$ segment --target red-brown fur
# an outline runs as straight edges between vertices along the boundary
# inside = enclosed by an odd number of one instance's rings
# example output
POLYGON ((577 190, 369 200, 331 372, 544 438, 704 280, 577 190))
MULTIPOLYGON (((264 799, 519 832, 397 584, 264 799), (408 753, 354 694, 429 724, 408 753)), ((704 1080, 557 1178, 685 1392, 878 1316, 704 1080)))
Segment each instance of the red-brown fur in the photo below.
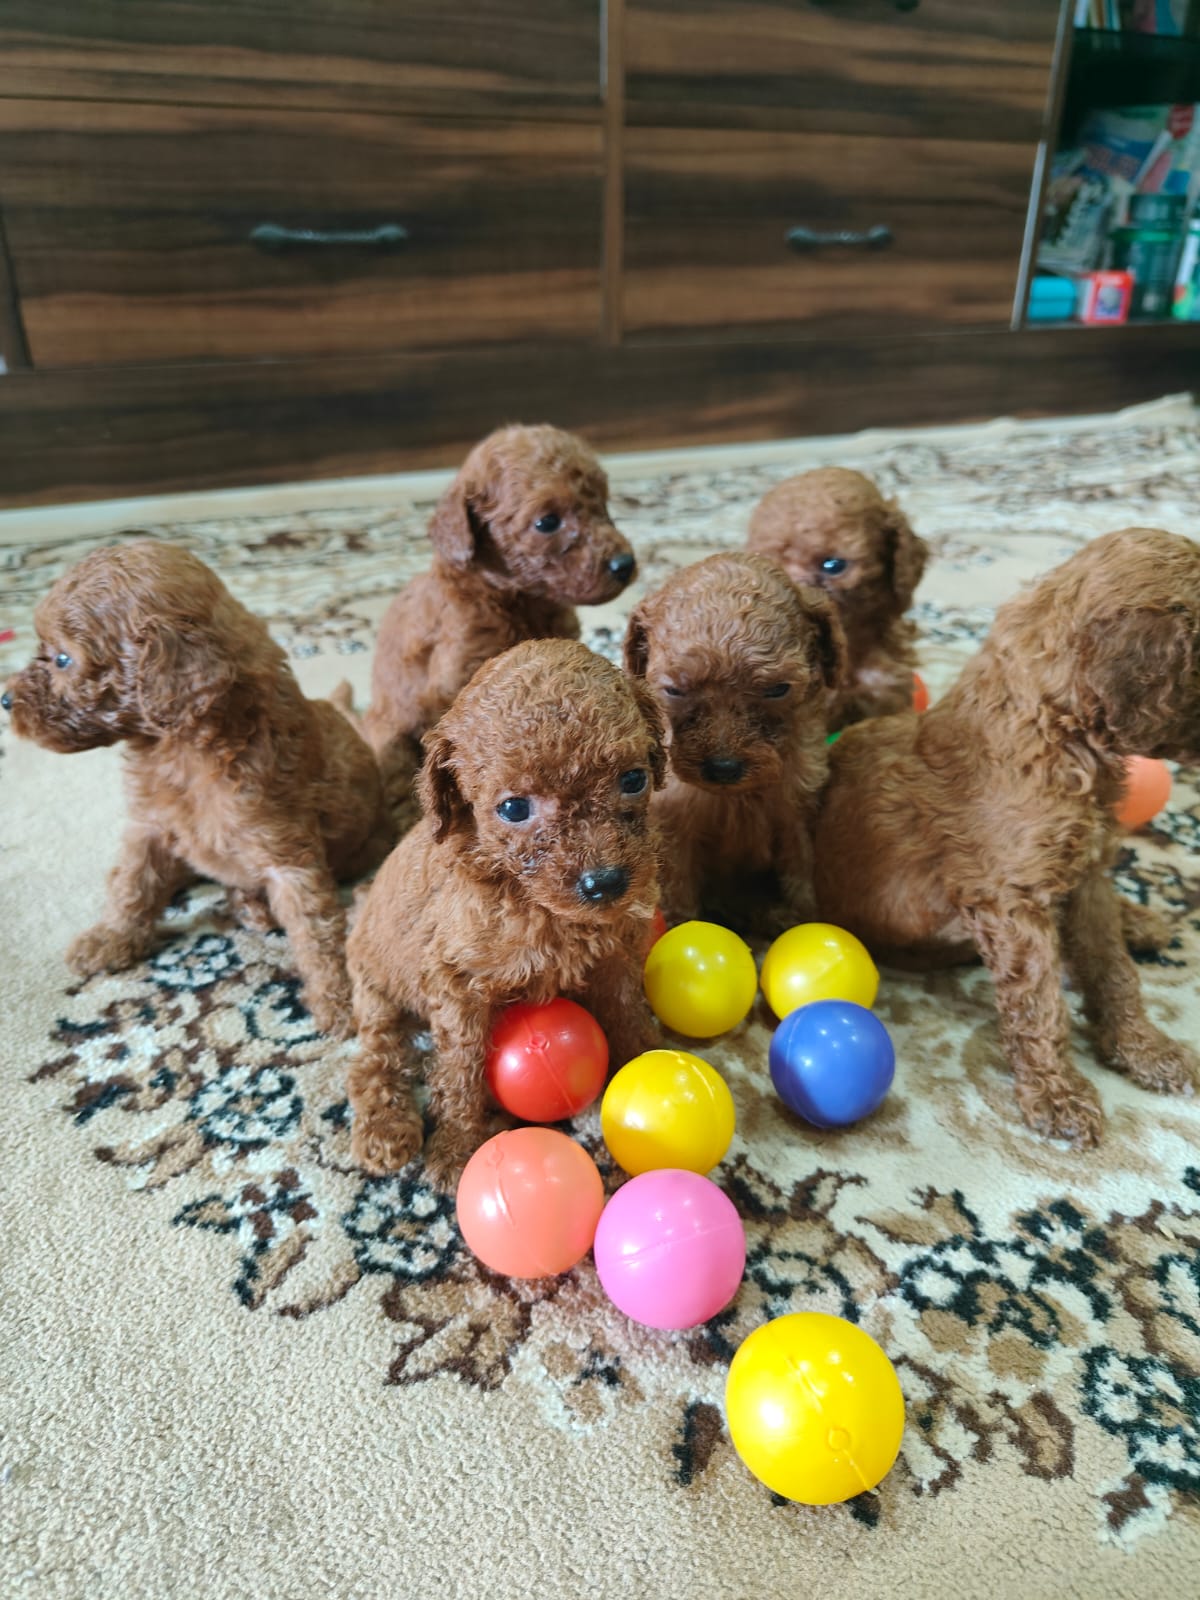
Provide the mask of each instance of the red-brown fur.
POLYGON ((752 515, 747 547, 779 563, 796 584, 822 588, 838 606, 848 645, 848 671, 832 711, 831 727, 838 728, 868 717, 908 710, 912 703, 916 629, 905 617, 926 564, 928 550, 895 502, 884 498, 869 478, 848 469, 832 467, 814 470, 782 481, 762 499, 752 515), (845 561, 845 571, 830 574, 822 569, 825 560, 845 561))
POLYGON ((679 571, 634 609, 625 639, 625 668, 658 695, 669 724, 670 777, 653 804, 663 838, 663 901, 669 922, 700 916, 708 895, 716 894, 720 915, 737 921, 748 911, 750 874, 769 875, 776 880, 775 902, 766 919, 751 917, 747 926, 775 931, 811 917, 813 905, 810 827, 828 767, 826 739, 831 693, 845 668, 845 645, 834 604, 816 589, 801 590, 773 563, 756 554, 717 554, 679 571), (722 783, 713 761, 737 764, 740 774, 722 783))
POLYGON ((408 1039, 419 1018, 429 1022, 435 1051, 427 1072, 436 1127, 426 1159, 431 1181, 449 1185, 485 1135, 484 1061, 494 1015, 507 1003, 569 995, 591 1010, 608 1037, 611 1059, 621 1065, 653 1042, 653 1025, 642 994, 641 968, 658 891, 656 839, 650 816, 650 791, 662 781, 665 762, 661 717, 647 692, 577 641, 524 642, 483 666, 427 738, 419 787, 424 817, 389 856, 362 903, 347 948, 361 1052, 349 1075, 354 1157, 368 1172, 394 1171, 420 1153, 424 1130, 410 1090, 417 1064, 408 1039), (580 898, 579 879, 602 867, 621 868, 628 877, 624 891, 597 905, 580 898), (514 797, 530 797, 533 814, 524 822, 503 821, 496 807, 514 797), (620 776, 639 772, 646 777, 640 793, 622 793, 620 776))
POLYGON ((548 637, 578 638, 579 626, 573 606, 614 600, 635 573, 632 551, 609 517, 607 479, 596 457, 579 438, 550 426, 512 426, 494 432, 475 447, 439 503, 428 527, 435 554, 432 571, 410 582, 390 605, 380 625, 372 678, 372 702, 363 727, 378 756, 390 797, 402 805, 421 759, 420 742, 480 665, 521 640, 548 637), (533 524, 550 513, 561 519, 553 533, 538 531, 533 524))
POLYGON ((988 640, 949 693, 921 717, 911 713, 864 723, 847 731, 832 751, 831 778, 816 829, 816 885, 820 914, 862 936, 874 949, 944 959, 977 950, 993 975, 1002 1039, 1025 1121, 1039 1132, 1090 1146, 1104 1126, 1096 1092, 1070 1061, 1068 1014, 1059 979, 1063 962, 1081 994, 1100 1060, 1149 1089, 1190 1093, 1200 1058, 1159 1031, 1145 1015, 1136 969, 1124 948, 1121 906, 1107 874, 1120 840, 1111 807, 1122 790, 1124 757, 1134 753, 1192 761, 1200 756, 1200 544, 1154 529, 1130 529, 1097 539, 1000 610, 988 640))
POLYGON ((334 879, 357 877, 378 863, 394 836, 371 751, 329 702, 306 700, 266 626, 235 600, 208 566, 178 546, 146 540, 97 550, 61 577, 34 613, 39 646, 35 660, 8 682, 4 698, 15 732, 53 750, 69 753, 124 742, 128 820, 102 920, 71 943, 66 960, 82 976, 129 967, 155 948, 157 919, 178 889, 198 874, 228 886, 234 908, 252 926, 283 925, 305 984, 305 999, 320 1028, 343 1035, 350 1027, 350 996, 343 956, 344 922, 334 879))

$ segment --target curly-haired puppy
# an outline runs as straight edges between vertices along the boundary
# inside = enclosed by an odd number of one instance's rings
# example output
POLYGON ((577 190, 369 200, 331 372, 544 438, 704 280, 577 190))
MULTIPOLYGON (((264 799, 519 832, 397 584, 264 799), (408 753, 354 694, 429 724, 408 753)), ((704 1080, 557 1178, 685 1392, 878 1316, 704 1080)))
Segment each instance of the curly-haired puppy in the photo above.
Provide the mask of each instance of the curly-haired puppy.
POLYGON ((810 828, 828 765, 826 739, 831 692, 845 668, 845 646, 835 606, 816 589, 800 589, 773 563, 755 554, 717 554, 675 573, 658 591, 642 601, 630 617, 625 642, 625 668, 660 697, 669 722, 670 778, 653 805, 662 832, 664 911, 671 922, 699 916, 708 893, 716 894, 721 913, 737 920, 745 908, 749 874, 776 878, 776 902, 767 924, 776 930, 810 918, 813 909, 810 828))
POLYGON ((858 934, 879 952, 900 951, 944 959, 977 950, 994 978, 1001 1034, 1024 1119, 1038 1132, 1091 1146, 1102 1133, 1102 1113, 1095 1091, 1070 1062, 1068 1013, 1059 982, 1063 962, 1081 995, 1100 1060, 1151 1090, 1190 1092, 1199 1060, 1192 1049, 1165 1036, 1146 1017, 1136 970, 1124 948, 1121 905, 1106 871, 1117 854, 1119 835, 1111 810, 1123 787, 1123 758, 1133 753, 1184 760, 1200 758, 1200 544, 1157 529, 1131 529, 1098 538, 1000 610, 989 638, 948 695, 923 716, 908 713, 850 728, 833 749, 831 778, 816 829, 815 876, 821 914, 858 934))
POLYGON ((362 903, 347 948, 362 1051, 349 1076, 355 1160, 377 1174, 403 1166, 422 1149, 422 1122, 412 1099, 410 1035, 419 1018, 429 1023, 435 1052, 427 1073, 436 1128, 427 1157, 431 1181, 449 1185, 485 1135, 484 1061, 493 1018, 509 1002, 568 996, 588 1007, 606 1033, 612 1059, 620 1064, 648 1047, 655 1033, 642 991, 642 958, 658 893, 656 841, 648 803, 665 770, 661 716, 646 690, 576 641, 526 641, 484 665, 424 742, 426 755, 418 786, 425 816, 389 856, 362 903))
POLYGON ((848 644, 848 673, 835 701, 831 726, 838 728, 868 717, 908 710, 912 705, 916 629, 905 617, 926 564, 928 549, 894 501, 884 499, 870 479, 852 470, 830 466, 784 480, 765 496, 751 516, 748 548, 779 563, 796 584, 822 588, 837 604, 848 644))
POLYGON ((608 481, 595 456, 579 438, 550 426, 510 426, 492 433, 474 448, 435 509, 428 531, 435 551, 432 571, 410 582, 389 606, 380 626, 373 669, 371 703, 363 727, 379 758, 389 795, 402 802, 421 759, 420 741, 481 664, 520 641, 534 638, 579 637, 575 605, 604 603, 617 597, 635 574, 635 558, 628 543, 612 524, 607 505, 608 481))
POLYGON ((0 701, 17 733, 55 751, 74 752, 124 742, 128 820, 102 920, 71 943, 66 960, 82 976, 124 968, 145 957, 156 945, 156 921, 178 889, 199 874, 229 886, 237 912, 254 927, 279 922, 289 936, 309 1008, 322 1030, 344 1034, 350 1027, 350 995, 343 957, 344 924, 334 878, 358 876, 379 862, 394 837, 372 752, 329 702, 306 700, 266 626, 231 596, 214 572, 181 547, 146 540, 94 551, 59 579, 34 613, 39 648, 33 662, 10 680, 0 701))

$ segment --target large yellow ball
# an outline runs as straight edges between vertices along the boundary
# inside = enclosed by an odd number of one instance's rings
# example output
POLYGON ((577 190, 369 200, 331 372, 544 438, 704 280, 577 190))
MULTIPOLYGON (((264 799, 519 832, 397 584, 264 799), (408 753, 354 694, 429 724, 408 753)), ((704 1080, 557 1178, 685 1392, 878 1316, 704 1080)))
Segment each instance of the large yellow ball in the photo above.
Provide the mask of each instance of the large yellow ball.
POLYGON ((645 990, 653 1011, 664 1024, 687 1037, 710 1038, 736 1027, 746 1017, 754 1001, 757 985, 755 962, 749 947, 735 934, 717 924, 692 920, 669 930, 651 949, 644 967, 645 990))
POLYGON ((820 1000, 833 999, 847 1001, 870 1009, 878 993, 879 973, 866 947, 852 934, 828 923, 812 922, 789 929, 773 942, 764 959, 761 975, 762 990, 775 1016, 782 1019, 801 1006, 820 1000))
POLYGON ((726 1381, 725 1403, 728 1426, 736 1450, 748 1469, 769 1488, 789 1499, 811 1505, 837 1504, 876 1487, 890 1470, 898 1454, 904 1426, 904 1399, 893 1365, 878 1344, 860 1328, 841 1318, 819 1313, 799 1313, 774 1319, 752 1333, 735 1353, 726 1381))
POLYGON ((620 1167, 633 1176, 655 1169, 683 1169, 706 1175, 726 1154, 735 1130, 735 1112, 732 1097, 724 1079, 706 1062, 687 1052, 659 1048, 645 1053, 626 1064, 611 1080, 601 1104, 601 1124, 605 1143, 620 1167))

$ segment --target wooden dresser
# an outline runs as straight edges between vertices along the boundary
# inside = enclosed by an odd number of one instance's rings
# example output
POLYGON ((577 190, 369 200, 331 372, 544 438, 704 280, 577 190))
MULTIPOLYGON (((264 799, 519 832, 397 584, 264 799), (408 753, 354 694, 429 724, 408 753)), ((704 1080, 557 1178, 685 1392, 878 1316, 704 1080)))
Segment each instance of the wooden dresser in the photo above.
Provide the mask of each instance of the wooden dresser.
POLYGON ((386 470, 451 461, 477 436, 504 419, 557 420, 610 449, 957 419, 1013 410, 1094 409, 1191 384, 1200 347, 1196 329, 1013 331, 1061 21, 1058 0, 442 0, 5 0, 0 15, 0 492, 5 504, 386 470))

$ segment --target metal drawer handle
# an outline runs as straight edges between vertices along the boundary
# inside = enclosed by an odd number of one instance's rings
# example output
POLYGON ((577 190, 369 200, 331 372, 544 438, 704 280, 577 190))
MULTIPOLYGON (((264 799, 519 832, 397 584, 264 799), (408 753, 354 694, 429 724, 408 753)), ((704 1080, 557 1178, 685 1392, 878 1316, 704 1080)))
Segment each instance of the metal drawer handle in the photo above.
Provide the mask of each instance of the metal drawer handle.
POLYGON ((874 225, 864 232, 842 231, 821 232, 802 226, 790 229, 785 236, 786 243, 792 249, 798 252, 814 251, 827 246, 854 247, 876 250, 888 247, 894 241, 892 231, 886 225, 874 225))
POLYGON ((400 224, 390 223, 367 229, 332 229, 326 230, 287 227, 273 223, 261 223, 250 234, 251 242, 261 250, 279 252, 295 249, 337 247, 387 251, 399 249, 409 241, 409 231, 400 224))

